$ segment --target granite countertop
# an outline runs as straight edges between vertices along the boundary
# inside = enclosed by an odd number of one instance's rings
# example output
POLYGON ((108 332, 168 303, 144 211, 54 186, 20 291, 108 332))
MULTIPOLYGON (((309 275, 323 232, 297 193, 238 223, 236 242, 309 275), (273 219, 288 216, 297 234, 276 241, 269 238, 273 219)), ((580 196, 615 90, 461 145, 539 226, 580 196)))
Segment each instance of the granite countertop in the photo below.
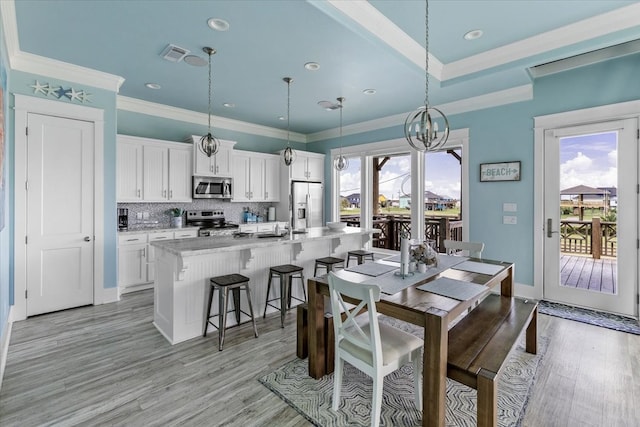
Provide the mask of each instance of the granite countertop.
POLYGON ((200 255, 211 253, 233 251, 262 247, 285 245, 304 242, 309 240, 328 239, 336 238, 342 236, 375 233, 381 231, 376 229, 365 229, 354 227, 347 227, 342 230, 334 230, 324 227, 307 228, 306 233, 300 234, 292 234, 288 233, 280 237, 267 237, 263 238, 257 237, 262 233, 256 233, 246 237, 221 236, 203 237, 178 240, 152 242, 151 244, 168 252, 176 255, 185 256, 200 255))
POLYGON ((178 228, 171 228, 166 225, 162 224, 138 224, 129 226, 127 230, 119 230, 118 233, 121 234, 146 233, 154 233, 170 231, 189 230, 197 230, 201 227, 192 227, 190 226, 178 228))

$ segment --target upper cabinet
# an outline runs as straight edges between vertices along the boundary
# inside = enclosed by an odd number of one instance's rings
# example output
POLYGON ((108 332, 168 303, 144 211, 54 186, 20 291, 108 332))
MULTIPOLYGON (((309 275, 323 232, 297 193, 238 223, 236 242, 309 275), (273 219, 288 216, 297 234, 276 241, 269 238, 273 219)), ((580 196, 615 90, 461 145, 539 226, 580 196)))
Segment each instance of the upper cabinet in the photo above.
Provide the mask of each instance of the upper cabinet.
POLYGON ((143 147, 139 142, 122 136, 118 136, 116 165, 117 199, 120 202, 135 202, 143 200, 142 175, 143 177, 143 147))
POLYGON ((324 155, 322 154, 307 152, 296 150, 296 158, 289 168, 290 170, 290 180, 313 181, 324 182, 324 155))
POLYGON ((233 147, 236 142, 224 140, 219 140, 220 146, 217 153, 209 157, 198 148, 198 146, 201 136, 192 135, 191 140, 193 144, 194 171, 193 174, 197 176, 231 177, 233 175, 232 170, 232 163, 233 147))
POLYGON ((254 202, 262 202, 279 201, 279 180, 280 176, 279 161, 279 157, 275 155, 238 150, 234 150, 233 159, 233 188, 232 186, 233 196, 232 201, 237 202, 253 201, 254 202))
POLYGON ((117 202, 191 202, 192 146, 188 144, 119 135, 117 147, 117 202))

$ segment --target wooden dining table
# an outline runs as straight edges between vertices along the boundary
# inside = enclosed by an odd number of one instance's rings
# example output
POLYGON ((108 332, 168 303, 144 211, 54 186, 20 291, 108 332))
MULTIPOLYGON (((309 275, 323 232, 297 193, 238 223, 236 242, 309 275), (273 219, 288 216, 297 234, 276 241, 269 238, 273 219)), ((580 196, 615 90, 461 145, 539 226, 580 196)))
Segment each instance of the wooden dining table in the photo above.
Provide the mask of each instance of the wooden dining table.
MULTIPOLYGON (((423 409, 422 426, 445 426, 447 364, 448 350, 448 331, 454 321, 467 311, 471 310, 500 284, 500 295, 513 298, 513 287, 514 267, 513 263, 469 258, 469 261, 488 265, 490 270, 498 271, 493 274, 486 274, 458 269, 454 265, 430 277, 424 278, 393 294, 381 293, 380 301, 376 305, 378 312, 386 315, 424 328, 423 377, 423 409), (461 300, 418 289, 422 285, 442 277, 487 286, 483 291, 468 299, 461 300)), ((325 296, 330 295, 326 275, 308 280, 308 320, 309 376, 318 379, 331 372, 326 372, 326 359, 335 357, 330 353, 333 347, 325 344, 325 296)), ((376 283, 384 278, 341 269, 338 273, 342 278, 359 283, 376 283)))

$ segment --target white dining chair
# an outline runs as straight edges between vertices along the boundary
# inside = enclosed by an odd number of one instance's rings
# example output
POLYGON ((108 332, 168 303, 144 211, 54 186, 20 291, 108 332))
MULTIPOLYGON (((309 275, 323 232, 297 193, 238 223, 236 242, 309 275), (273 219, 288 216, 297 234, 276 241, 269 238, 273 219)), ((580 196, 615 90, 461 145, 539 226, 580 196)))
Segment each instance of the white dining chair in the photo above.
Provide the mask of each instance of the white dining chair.
POLYGON ((373 381, 371 420, 371 427, 379 426, 380 420, 384 377, 409 362, 413 363, 416 408, 422 411, 422 395, 421 378, 422 368, 421 353, 424 343, 421 339, 399 329, 383 323, 379 323, 375 302, 380 300, 380 288, 376 285, 370 285, 352 282, 342 279, 331 272, 328 277, 335 335, 335 364, 332 408, 336 411, 339 407, 344 365, 345 361, 352 365, 371 377, 373 381), (361 300, 357 307, 345 302, 342 295, 361 300), (367 309, 366 313, 359 315, 362 309, 367 309))
POLYGON ((444 240, 444 245, 446 253, 450 255, 463 255, 468 256, 481 259, 481 255, 484 248, 484 243, 480 242, 458 241, 448 240, 444 240))

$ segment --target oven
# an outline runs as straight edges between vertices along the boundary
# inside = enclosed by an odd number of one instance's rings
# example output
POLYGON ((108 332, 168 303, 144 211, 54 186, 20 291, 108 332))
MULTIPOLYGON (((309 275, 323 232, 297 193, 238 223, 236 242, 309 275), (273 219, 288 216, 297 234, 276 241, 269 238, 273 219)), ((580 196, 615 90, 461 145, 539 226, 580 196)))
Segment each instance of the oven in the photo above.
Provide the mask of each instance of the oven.
POLYGON ((193 198, 196 199, 209 198, 226 199, 230 199, 232 195, 232 178, 207 177, 193 176, 193 198))
POLYGON ((220 210, 192 210, 186 212, 186 225, 192 227, 199 227, 198 234, 199 237, 207 237, 219 235, 231 235, 238 230, 238 224, 231 223, 227 222, 224 216, 224 212, 220 210))

